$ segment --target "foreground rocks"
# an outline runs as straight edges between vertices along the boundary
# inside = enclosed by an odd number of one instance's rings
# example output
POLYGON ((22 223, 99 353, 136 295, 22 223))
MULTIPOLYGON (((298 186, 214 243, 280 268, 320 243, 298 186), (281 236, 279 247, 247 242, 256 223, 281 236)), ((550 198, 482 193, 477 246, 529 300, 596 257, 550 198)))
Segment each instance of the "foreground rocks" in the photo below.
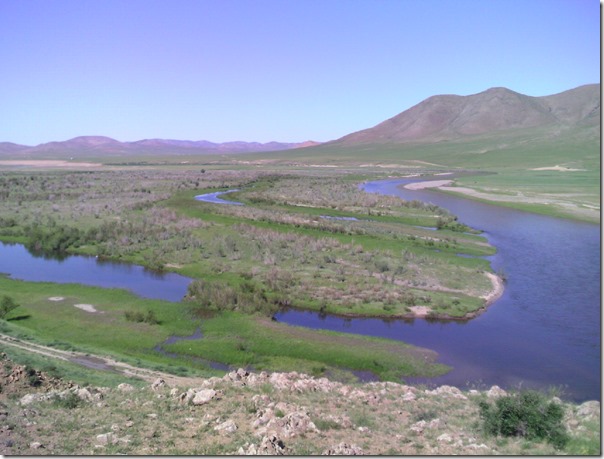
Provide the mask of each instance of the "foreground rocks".
MULTIPOLYGON (((504 396, 507 392, 495 386, 485 391, 464 391, 448 386, 426 389, 389 382, 379 382, 352 385, 297 373, 253 373, 240 369, 224 376, 196 380, 195 387, 172 387, 160 378, 146 384, 134 381, 108 388, 83 386, 63 381, 55 381, 42 374, 36 376, 42 383, 33 388, 25 375, 32 372, 5 359, 0 391, 0 453, 10 455, 365 455, 502 455, 559 454, 551 445, 512 438, 504 442, 484 435, 478 427, 478 401, 504 396)), ((599 440, 600 403, 592 401, 576 406, 559 401, 566 409, 565 425, 571 434, 599 440)))

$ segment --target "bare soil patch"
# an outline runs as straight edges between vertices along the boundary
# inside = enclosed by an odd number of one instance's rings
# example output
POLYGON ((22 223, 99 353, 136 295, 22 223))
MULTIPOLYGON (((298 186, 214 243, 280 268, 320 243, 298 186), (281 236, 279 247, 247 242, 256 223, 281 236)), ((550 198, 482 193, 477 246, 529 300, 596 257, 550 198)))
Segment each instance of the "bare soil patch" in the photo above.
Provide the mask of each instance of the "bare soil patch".
POLYGON ((61 160, 0 160, 0 167, 4 166, 15 167, 23 166, 28 167, 53 168, 93 168, 103 166, 99 163, 77 162, 72 162, 61 160))
POLYGON ((97 313, 99 312, 93 305, 89 304, 74 304, 75 307, 84 311, 91 313, 97 313))
POLYGON ((436 181, 432 181, 418 182, 405 185, 404 188, 411 190, 420 190, 428 188, 432 188, 441 187, 452 184, 454 182, 451 180, 438 180, 436 181))

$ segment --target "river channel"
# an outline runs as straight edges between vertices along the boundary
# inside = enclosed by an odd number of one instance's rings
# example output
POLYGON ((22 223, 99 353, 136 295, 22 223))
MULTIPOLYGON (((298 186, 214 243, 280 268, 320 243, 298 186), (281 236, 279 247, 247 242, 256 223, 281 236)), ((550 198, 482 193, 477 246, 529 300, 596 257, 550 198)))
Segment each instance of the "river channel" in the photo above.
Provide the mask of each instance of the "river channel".
POLYGON ((402 189, 400 185, 419 180, 397 180, 364 183, 363 188, 367 192, 395 195, 408 200, 420 200, 444 207, 459 217, 460 221, 481 230, 498 251, 496 255, 487 258, 496 272, 502 270, 507 276, 506 289, 503 296, 478 317, 467 322, 414 320, 346 319, 321 315, 311 312, 288 310, 277 315, 277 319, 288 324, 390 338, 433 349, 440 354, 439 361, 453 367, 452 371, 441 377, 428 380, 407 380, 435 385, 448 384, 460 387, 488 387, 495 384, 505 388, 560 388, 565 398, 577 401, 600 400, 601 374, 600 349, 600 227, 596 225, 555 218, 482 203, 428 190, 416 191, 402 189))
MULTIPOLYGON (((600 348, 600 230, 598 225, 577 222, 488 205, 431 191, 413 191, 401 189, 400 185, 414 180, 396 180, 364 183, 363 190, 372 193, 392 194, 410 200, 416 199, 442 206, 458 216, 460 221, 480 230, 498 250, 497 254, 488 258, 494 270, 506 272, 507 282, 504 295, 481 315, 467 322, 415 320, 348 319, 289 309, 276 315, 277 320, 288 324, 396 339, 437 351, 441 362, 454 368, 442 377, 426 380, 407 380, 432 385, 449 384, 464 388, 472 387, 483 388, 496 384, 505 388, 560 388, 564 398, 576 401, 600 400, 601 371, 600 348)), ((93 257, 73 256, 60 260, 32 255, 21 245, 0 243, 0 271, 18 279, 63 283, 71 282, 115 288, 125 288, 143 297, 180 302, 191 279, 172 273, 157 273, 138 266, 97 260, 93 257)))

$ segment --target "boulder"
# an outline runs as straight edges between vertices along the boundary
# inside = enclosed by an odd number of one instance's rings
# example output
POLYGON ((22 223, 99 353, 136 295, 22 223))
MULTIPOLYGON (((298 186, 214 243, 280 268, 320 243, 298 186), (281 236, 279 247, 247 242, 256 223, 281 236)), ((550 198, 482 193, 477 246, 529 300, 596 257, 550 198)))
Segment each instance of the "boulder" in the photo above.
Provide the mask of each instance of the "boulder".
POLYGON ((494 385, 486 393, 487 397, 492 398, 497 398, 502 397, 507 395, 507 392, 496 385, 494 385))
POLYGON ((223 433, 227 434, 235 432, 238 428, 234 421, 230 420, 228 420, 214 427, 214 430, 223 433))
POLYGON ((122 383, 117 386, 117 389, 122 392, 126 393, 134 391, 134 387, 131 385, 127 383, 122 383))
POLYGON ((204 389, 195 393, 191 401, 192 404, 197 406, 205 404, 209 402, 218 396, 218 392, 213 389, 204 389))
POLYGON ((363 455, 364 453, 361 448, 354 444, 350 444, 342 442, 335 446, 324 451, 323 451, 322 455, 363 455))
POLYGON ((457 388, 452 386, 445 385, 437 388, 437 389, 431 391, 426 389, 426 394, 432 395, 436 395, 459 399, 463 400, 467 400, 467 397, 463 394, 461 390, 457 388))
POLYGON ((166 384, 164 380, 162 378, 158 378, 152 383, 151 388, 154 391, 158 391, 162 389, 166 384))
POLYGON ((596 419, 600 418, 600 402, 596 401, 586 401, 580 405, 577 409, 577 416, 583 420, 587 420, 596 419))
POLYGON ((247 444, 242 447, 240 447, 236 454, 239 455, 268 455, 272 456, 279 455, 283 455, 287 454, 285 444, 273 433, 262 438, 260 445, 257 446, 253 444, 247 444))

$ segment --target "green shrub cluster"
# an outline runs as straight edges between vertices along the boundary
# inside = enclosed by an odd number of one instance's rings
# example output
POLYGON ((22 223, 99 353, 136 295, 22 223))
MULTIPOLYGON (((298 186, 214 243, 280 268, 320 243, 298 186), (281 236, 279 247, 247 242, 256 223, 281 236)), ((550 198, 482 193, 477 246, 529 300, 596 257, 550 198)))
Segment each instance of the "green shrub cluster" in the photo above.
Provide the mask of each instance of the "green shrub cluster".
POLYGON ((55 225, 45 227, 38 225, 30 225, 25 228, 24 232, 27 239, 26 247, 32 251, 46 253, 64 253, 71 247, 76 247, 86 243, 86 233, 74 227, 70 227, 55 225))
POLYGON ((134 322, 144 322, 152 325, 161 323, 156 317, 154 311, 150 310, 147 310, 146 314, 141 311, 125 311, 124 314, 126 320, 134 322))
POLYGON ((224 282, 212 282, 204 280, 195 280, 189 284, 187 296, 188 301, 204 309, 216 311, 237 311, 247 313, 261 313, 265 315, 272 315, 277 311, 278 307, 274 303, 269 301, 264 290, 250 282, 246 282, 236 285, 230 285, 224 282))
POLYGON ((15 302, 15 300, 11 297, 7 295, 4 295, 0 301, 0 319, 4 319, 8 314, 10 312, 20 306, 19 305, 19 304, 15 302))
POLYGON ((547 399, 545 395, 535 391, 525 391, 498 398, 494 406, 484 401, 480 401, 480 415, 484 422, 484 427, 487 432, 494 435, 513 436, 519 436, 531 440, 546 440, 559 449, 565 446, 569 438, 562 423, 564 412, 562 406, 547 399))

